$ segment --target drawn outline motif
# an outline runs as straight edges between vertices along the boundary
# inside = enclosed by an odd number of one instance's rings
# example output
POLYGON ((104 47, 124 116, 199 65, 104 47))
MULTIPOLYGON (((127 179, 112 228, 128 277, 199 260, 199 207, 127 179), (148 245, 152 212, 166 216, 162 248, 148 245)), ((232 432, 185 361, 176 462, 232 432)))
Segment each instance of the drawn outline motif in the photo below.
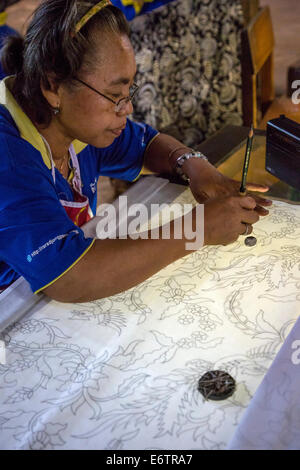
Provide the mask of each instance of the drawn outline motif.
POLYGON ((250 249, 243 244, 243 237, 232 245, 225 247, 206 247, 174 263, 140 285, 116 296, 89 303, 67 306, 52 302, 8 328, 0 337, 6 344, 7 364, 0 364, 1 405, 0 418, 0 438, 3 447, 31 449, 94 448, 116 449, 155 448, 224 449, 261 381, 296 320, 300 297, 300 216, 298 207, 275 202, 269 217, 258 222, 254 228, 259 243, 250 249), (197 383, 201 375, 212 369, 227 371, 236 380, 237 388, 233 396, 218 404, 203 400, 197 391, 197 383))

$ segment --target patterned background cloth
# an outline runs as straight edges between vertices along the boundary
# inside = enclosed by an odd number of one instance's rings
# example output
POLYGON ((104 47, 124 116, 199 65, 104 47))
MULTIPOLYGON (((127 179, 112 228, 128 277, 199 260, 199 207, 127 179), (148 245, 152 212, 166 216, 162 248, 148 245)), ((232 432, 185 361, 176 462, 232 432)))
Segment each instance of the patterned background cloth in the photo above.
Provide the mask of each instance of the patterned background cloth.
POLYGON ((240 34, 243 27, 243 14, 240 2, 236 0, 177 0, 154 11, 136 18, 130 24, 132 31, 131 39, 135 50, 138 69, 136 80, 141 88, 134 106, 134 119, 146 122, 160 130, 164 130, 190 146, 196 145, 222 127, 228 124, 242 125, 240 46, 240 34))

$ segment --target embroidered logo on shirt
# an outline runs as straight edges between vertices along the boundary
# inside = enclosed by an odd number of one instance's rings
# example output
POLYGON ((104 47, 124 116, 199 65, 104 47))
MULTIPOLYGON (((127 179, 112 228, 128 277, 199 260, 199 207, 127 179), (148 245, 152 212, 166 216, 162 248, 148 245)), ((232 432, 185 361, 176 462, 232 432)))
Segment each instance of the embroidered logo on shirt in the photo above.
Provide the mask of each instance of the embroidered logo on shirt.
POLYGON ((97 178, 95 178, 94 182, 90 184, 90 187, 93 194, 95 194, 97 189, 97 178))

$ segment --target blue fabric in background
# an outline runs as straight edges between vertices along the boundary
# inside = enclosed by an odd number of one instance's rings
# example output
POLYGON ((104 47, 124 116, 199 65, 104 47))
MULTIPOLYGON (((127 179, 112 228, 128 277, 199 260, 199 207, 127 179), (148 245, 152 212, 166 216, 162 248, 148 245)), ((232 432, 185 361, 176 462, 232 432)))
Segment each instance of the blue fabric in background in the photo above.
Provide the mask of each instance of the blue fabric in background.
MULTIPOLYGON (((136 11, 133 5, 129 5, 125 6, 124 3, 128 3, 128 2, 120 0, 111 0, 114 5, 122 10, 128 21, 134 19, 137 15, 136 11)), ((153 10, 159 7, 167 4, 175 0, 146 0, 143 7, 139 13, 140 14, 144 14, 153 10)), ((133 4, 137 2, 132 1, 133 4)))

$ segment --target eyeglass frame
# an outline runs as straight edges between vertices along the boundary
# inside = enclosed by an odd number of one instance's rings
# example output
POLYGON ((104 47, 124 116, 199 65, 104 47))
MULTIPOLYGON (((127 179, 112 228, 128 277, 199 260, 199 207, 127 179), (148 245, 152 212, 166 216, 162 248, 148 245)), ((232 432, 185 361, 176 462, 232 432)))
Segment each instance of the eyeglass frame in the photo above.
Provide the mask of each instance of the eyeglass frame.
POLYGON ((130 100, 131 102, 133 98, 140 87, 134 81, 132 85, 136 87, 135 88, 131 95, 128 96, 120 99, 119 101, 116 101, 100 92, 82 80, 76 77, 72 78, 77 81, 86 86, 101 96, 105 98, 114 104, 115 104, 115 112, 118 113, 122 110, 117 108, 121 105, 119 104, 124 102, 125 106, 130 100))

